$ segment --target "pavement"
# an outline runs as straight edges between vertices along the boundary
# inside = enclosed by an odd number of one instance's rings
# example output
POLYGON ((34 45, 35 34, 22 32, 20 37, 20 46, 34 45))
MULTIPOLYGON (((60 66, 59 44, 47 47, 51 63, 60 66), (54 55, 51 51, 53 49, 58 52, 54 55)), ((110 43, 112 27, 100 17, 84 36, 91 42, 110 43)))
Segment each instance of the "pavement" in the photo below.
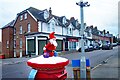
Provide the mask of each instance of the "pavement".
POLYGON ((117 53, 116 55, 114 55, 110 57, 105 61, 95 67, 91 69, 91 77, 94 78, 105 78, 114 79, 118 79, 119 77, 119 80, 120 80, 120 74, 119 76, 120 66, 118 66, 119 60, 117 59, 120 59, 120 56, 119 58, 117 53))
POLYGON ((10 58, 4 59, 0 59, 0 64, 3 65, 11 64, 15 64, 23 62, 25 62, 30 59, 33 58, 38 57, 35 55, 30 56, 32 57, 27 56, 19 58, 10 58))
MULTIPOLYGON (((119 60, 117 59, 120 59, 120 57, 117 56, 119 55, 114 55, 112 56, 102 63, 98 65, 91 69, 91 78, 112 78, 110 79, 115 78, 116 78, 116 79, 120 77, 118 73, 119 73, 120 69, 120 66, 118 66, 119 60), (109 76, 104 76, 107 74, 109 76)), ((1 58, 0 62, 1 65, 14 64, 24 62, 32 58, 38 57, 34 55, 30 56, 32 57, 26 57, 16 58, 2 59, 1 58)), ((70 69, 66 69, 68 70, 72 70, 72 68, 68 68, 70 69)), ((70 74, 69 76, 74 76, 70 74)))

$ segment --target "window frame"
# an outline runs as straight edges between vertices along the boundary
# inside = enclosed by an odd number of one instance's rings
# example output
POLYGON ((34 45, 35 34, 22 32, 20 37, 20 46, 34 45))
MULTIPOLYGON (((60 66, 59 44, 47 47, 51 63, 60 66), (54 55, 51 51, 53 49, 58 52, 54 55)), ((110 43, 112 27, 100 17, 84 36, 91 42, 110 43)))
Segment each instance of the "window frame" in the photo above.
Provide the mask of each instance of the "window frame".
POLYGON ((20 26, 20 30, 19 34, 22 34, 23 32, 21 24, 20 26))
POLYGON ((24 20, 23 19, 23 15, 20 15, 20 21, 24 20))
POLYGON ((31 32, 31 24, 29 22, 27 25, 27 32, 31 32))
POLYGON ((23 45, 22 41, 22 37, 19 42, 20 46, 21 49, 22 47, 22 43, 23 45))
POLYGON ((9 48, 9 41, 7 39, 6 44, 6 48, 9 48))
POLYGON ((27 13, 24 14, 24 19, 27 19, 27 13))

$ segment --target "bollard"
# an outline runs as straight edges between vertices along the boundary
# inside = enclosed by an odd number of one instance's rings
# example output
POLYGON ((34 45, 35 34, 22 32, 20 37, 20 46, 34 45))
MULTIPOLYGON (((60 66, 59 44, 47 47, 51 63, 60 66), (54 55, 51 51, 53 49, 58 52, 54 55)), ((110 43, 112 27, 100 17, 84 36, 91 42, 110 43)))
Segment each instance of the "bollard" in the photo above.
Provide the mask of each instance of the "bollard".
POLYGON ((86 76, 87 80, 91 80, 91 76, 90 72, 91 68, 90 67, 90 63, 89 59, 86 59, 86 76))
POLYGON ((80 80, 80 60, 72 60, 72 64, 73 70, 74 80, 80 80))

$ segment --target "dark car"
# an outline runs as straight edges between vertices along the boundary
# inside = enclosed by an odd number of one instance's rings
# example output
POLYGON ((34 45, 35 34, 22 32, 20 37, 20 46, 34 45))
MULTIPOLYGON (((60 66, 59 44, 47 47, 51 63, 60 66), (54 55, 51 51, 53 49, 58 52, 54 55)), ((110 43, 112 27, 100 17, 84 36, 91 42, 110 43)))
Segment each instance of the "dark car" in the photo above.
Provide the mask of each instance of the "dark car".
MULTIPOLYGON (((85 52, 89 52, 90 51, 88 46, 84 46, 85 52)), ((81 52, 81 48, 79 48, 78 51, 81 52)))
POLYGON ((113 49, 113 48, 112 44, 103 44, 102 46, 102 50, 109 50, 113 49))
POLYGON ((120 46, 120 42, 118 42, 117 45, 120 46))
POLYGON ((89 51, 93 51, 94 50, 94 46, 95 45, 91 44, 89 46, 89 51))

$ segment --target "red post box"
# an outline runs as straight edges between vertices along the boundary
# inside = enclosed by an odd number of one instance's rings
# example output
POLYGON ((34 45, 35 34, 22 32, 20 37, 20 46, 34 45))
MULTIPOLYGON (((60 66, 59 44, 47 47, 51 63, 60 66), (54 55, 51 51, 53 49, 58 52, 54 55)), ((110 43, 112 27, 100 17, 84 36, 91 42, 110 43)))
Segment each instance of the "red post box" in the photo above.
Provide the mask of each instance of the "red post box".
POLYGON ((65 58, 60 57, 56 57, 52 56, 54 57, 45 58, 42 56, 40 56, 36 58, 33 58, 27 61, 28 66, 32 67, 33 69, 37 70, 37 72, 35 76, 35 80, 63 80, 67 78, 67 73, 65 69, 65 66, 69 64, 69 60, 65 58))

